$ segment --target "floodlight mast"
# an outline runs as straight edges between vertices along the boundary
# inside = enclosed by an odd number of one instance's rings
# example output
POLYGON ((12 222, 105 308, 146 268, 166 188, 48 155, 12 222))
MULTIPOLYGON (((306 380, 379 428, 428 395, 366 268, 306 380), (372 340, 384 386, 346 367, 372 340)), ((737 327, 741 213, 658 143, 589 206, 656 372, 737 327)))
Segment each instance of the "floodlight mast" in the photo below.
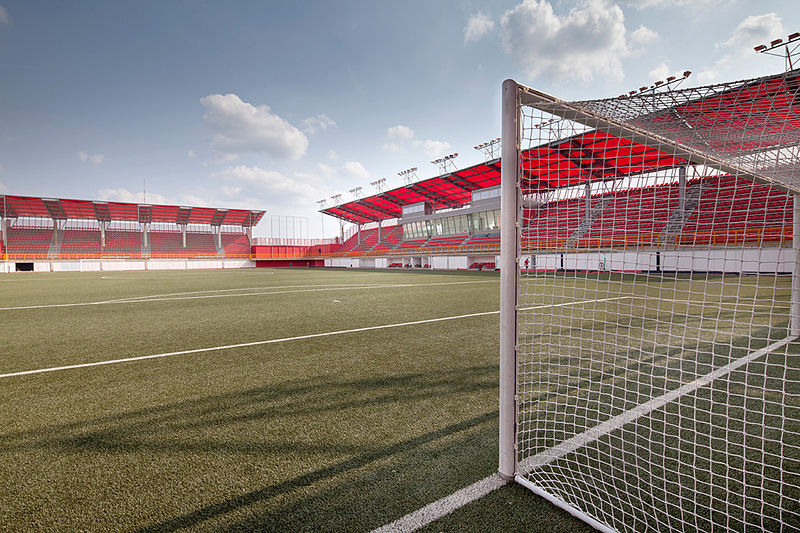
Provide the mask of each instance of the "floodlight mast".
POLYGON ((473 148, 483 153, 485 162, 487 162, 498 158, 500 154, 501 138, 496 138, 480 144, 473 148))
POLYGON ((620 95, 619 98, 625 98, 648 92, 655 93, 660 90, 669 89, 673 89, 678 85, 684 81, 691 75, 691 71, 686 70, 679 75, 673 75, 668 77, 664 80, 659 80, 653 83, 653 85, 647 86, 643 86, 639 88, 620 95))
POLYGON ((380 194, 386 190, 386 178, 381 178, 374 181, 370 182, 370 185, 374 187, 376 194, 380 194))
POLYGON ((417 167, 413 167, 406 170, 398 172, 397 174, 402 177, 404 181, 404 185, 408 186, 420 180, 415 172, 419 169, 417 167))
POLYGON ((431 163, 438 166, 440 175, 448 174, 448 167, 452 167, 453 172, 457 169, 453 160, 460 154, 456 153, 453 153, 431 161, 431 163))
POLYGON ((786 42, 779 38, 772 41, 767 45, 761 44, 753 48, 756 52, 777 57, 783 57, 785 60, 785 70, 790 71, 794 69, 794 64, 800 52, 797 51, 800 46, 800 32, 796 32, 789 35, 786 42), (784 50, 777 51, 782 48, 784 50))
POLYGON ((321 213, 321 238, 324 239, 324 217, 325 215, 323 211, 327 205, 327 201, 326 199, 322 199, 317 201, 318 206, 321 213))
MULTIPOLYGON (((337 194, 330 197, 332 201, 334 206, 338 206, 341 202, 342 194, 337 194)), ((339 217, 340 231, 340 242, 344 242, 344 237, 343 220, 339 217)))

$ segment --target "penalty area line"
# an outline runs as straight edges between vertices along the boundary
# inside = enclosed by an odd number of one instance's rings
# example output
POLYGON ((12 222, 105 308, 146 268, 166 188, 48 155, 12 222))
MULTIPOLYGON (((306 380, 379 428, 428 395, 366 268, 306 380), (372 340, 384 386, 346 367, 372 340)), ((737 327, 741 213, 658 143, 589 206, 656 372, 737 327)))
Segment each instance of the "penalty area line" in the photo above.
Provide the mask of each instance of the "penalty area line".
MULTIPOLYGON (((99 366, 184 355, 272 344, 323 337, 409 326, 448 321, 476 317, 495 315, 500 314, 499 310, 489 311, 413 321, 326 332, 274 339, 178 351, 93 362, 29 370, 0 374, 0 379, 28 375, 99 366)), ((585 300, 555 304, 547 304, 524 308, 532 309, 568 306, 622 299, 626 296, 596 300, 585 300)))

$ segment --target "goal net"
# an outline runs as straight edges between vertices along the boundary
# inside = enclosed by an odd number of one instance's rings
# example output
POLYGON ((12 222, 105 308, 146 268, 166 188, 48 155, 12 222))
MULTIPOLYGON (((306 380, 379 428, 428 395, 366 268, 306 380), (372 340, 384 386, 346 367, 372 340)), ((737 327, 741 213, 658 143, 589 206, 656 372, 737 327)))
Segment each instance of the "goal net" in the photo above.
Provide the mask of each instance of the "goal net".
POLYGON ((800 528, 800 340, 800 206, 794 201, 800 188, 800 70, 772 76, 697 88, 657 88, 613 99, 567 102, 507 80, 503 86, 503 155, 502 159, 500 475, 512 478, 600 529, 611 531, 776 531, 800 528))

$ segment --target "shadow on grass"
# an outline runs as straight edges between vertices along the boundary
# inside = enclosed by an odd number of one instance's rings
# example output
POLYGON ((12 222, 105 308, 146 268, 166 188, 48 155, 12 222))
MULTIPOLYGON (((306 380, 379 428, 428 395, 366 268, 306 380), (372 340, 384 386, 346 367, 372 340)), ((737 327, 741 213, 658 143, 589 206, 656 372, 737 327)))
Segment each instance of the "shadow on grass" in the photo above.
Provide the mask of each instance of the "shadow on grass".
MULTIPOLYGON (((494 471, 497 410, 487 411, 483 401, 472 416, 442 417, 443 423, 429 420, 434 409, 423 408, 429 402, 470 402, 496 389, 497 369, 493 364, 455 369, 348 380, 316 377, 140 409, 84 421, 0 434, 0 461, 10 467, 0 480, 11 483, 11 495, 20 490, 31 461, 39 461, 38 470, 54 458, 67 458, 69 464, 60 477, 82 476, 106 484, 112 478, 127 480, 150 476, 154 467, 176 468, 186 460, 185 474, 210 480, 209 490, 176 509, 141 508, 138 516, 117 517, 140 531, 173 531, 187 527, 238 528, 246 516, 249 529, 324 529, 329 522, 347 530, 376 527, 428 502, 428 492, 434 500, 494 471), (243 485, 222 471, 229 464, 251 464, 259 473, 250 484, 257 489, 223 499, 243 485), (381 480, 400 472, 415 472, 393 488, 365 493, 364 488, 381 486, 381 480), (288 474, 275 475, 276 482, 266 484, 264 464, 280 462, 288 474), (479 444, 469 445, 466 458, 460 438, 477 432, 479 444), (483 456, 490 458, 482 469, 470 462, 483 456), (171 517, 149 526, 147 516, 171 517), (423 427, 434 431, 414 429, 416 411, 423 427), (358 431, 376 434, 359 442, 358 431), (308 427, 323 428, 323 434, 311 434, 308 427), (101 465, 110 465, 113 471, 99 471, 101 465), (320 490, 329 494, 321 499, 316 495, 320 490), (376 499, 385 502, 380 507, 373 504, 376 499), (443 463, 451 473, 441 471, 443 463), (210 502, 197 508, 196 502, 210 502)), ((69 509, 67 520, 98 530, 109 516, 94 516, 92 505, 69 509)), ((141 487, 131 487, 118 497, 157 502, 159 491, 181 490, 162 485, 144 489, 149 495, 136 494, 141 487)), ((72 486, 49 488, 47 507, 57 507, 70 497, 68 492, 82 490, 80 482, 72 486)), ((26 516, 21 506, 18 517, 26 516)))

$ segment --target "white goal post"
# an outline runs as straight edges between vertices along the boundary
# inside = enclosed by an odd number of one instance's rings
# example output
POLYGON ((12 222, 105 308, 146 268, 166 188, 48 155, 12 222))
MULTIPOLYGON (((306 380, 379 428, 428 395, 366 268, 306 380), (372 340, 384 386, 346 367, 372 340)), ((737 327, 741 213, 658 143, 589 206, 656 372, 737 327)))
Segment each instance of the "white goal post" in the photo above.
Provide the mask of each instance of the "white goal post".
POLYGON ((500 396, 499 474, 530 489, 602 531, 800 531, 800 285, 800 69, 776 75, 693 88, 659 87, 610 99, 567 102, 506 79, 502 87, 500 396), (547 193, 548 202, 533 201, 547 193))

